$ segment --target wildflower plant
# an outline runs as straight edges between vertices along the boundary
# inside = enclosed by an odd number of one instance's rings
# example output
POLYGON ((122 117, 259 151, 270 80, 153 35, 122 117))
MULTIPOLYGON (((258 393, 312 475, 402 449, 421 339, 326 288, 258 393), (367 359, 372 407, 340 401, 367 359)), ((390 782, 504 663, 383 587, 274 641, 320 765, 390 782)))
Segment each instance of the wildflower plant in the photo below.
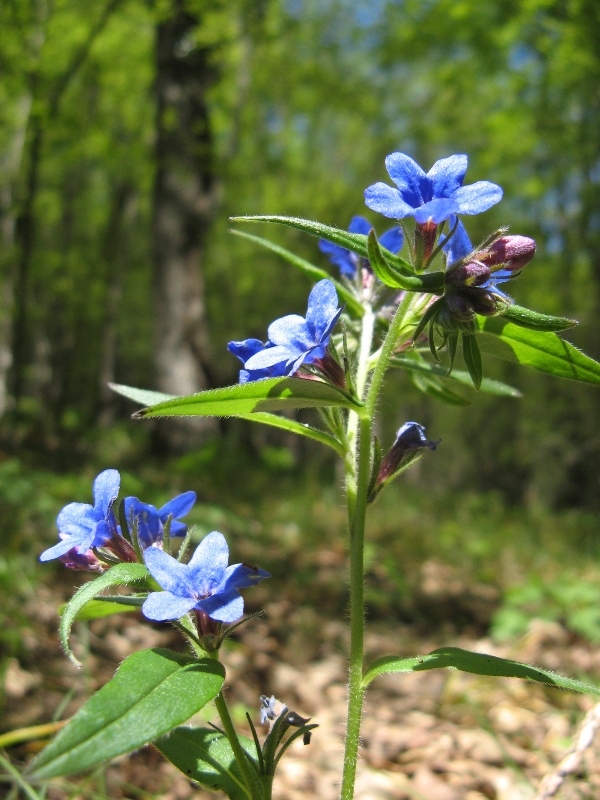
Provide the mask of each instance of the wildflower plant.
MULTIPOLYGON (((547 374, 593 384, 600 384, 600 365, 557 335, 577 323, 518 306, 499 286, 515 279, 536 253, 533 239, 497 230, 473 247, 461 218, 484 212, 503 198, 501 188, 485 180, 464 186, 467 156, 456 155, 437 161, 427 173, 405 154, 393 152, 385 162, 394 187, 378 182, 365 191, 366 206, 396 223, 380 240, 365 217, 354 217, 348 231, 305 219, 279 216, 236 217, 234 222, 280 224, 316 236, 336 275, 263 238, 238 232, 318 281, 309 295, 306 317, 291 313, 270 323, 265 341, 253 338, 229 343, 229 351, 243 363, 238 384, 189 396, 165 395, 125 386, 112 387, 144 407, 133 415, 139 419, 175 416, 236 416, 308 437, 332 449, 343 461, 348 518, 350 617, 348 713, 341 787, 342 800, 353 798, 363 699, 370 683, 382 674, 452 668, 477 674, 511 676, 577 691, 600 692, 575 680, 512 661, 449 646, 407 659, 392 653, 365 665, 364 549, 368 508, 388 485, 425 454, 430 458, 442 440, 429 438, 420 422, 396 420, 400 426, 393 442, 380 442, 375 434, 380 395, 389 369, 406 371, 415 389, 449 403, 466 402, 460 388, 469 385, 472 400, 478 391, 518 397, 514 388, 486 378, 480 348, 500 341, 516 362, 547 374), (319 412, 320 425, 306 425, 278 413, 310 407, 319 412), (466 370, 454 368, 460 350, 466 370)), ((269 800, 277 765, 288 746, 300 736, 306 745, 315 726, 266 691, 260 699, 260 722, 270 726, 262 743, 250 716, 251 739, 235 731, 222 691, 226 668, 220 661, 221 643, 244 621, 242 592, 270 575, 258 565, 230 564, 227 542, 217 530, 205 537, 188 559, 185 517, 196 499, 192 492, 183 493, 159 509, 130 497, 118 503, 119 475, 107 469, 94 482, 94 505, 71 503, 57 516, 59 542, 42 553, 41 560, 61 559, 68 567, 102 573, 77 591, 61 616, 61 637, 66 653, 75 661, 69 643, 71 624, 84 607, 88 618, 106 614, 106 604, 140 610, 150 620, 175 625, 192 649, 191 657, 159 648, 137 652, 124 661, 113 679, 90 699, 32 764, 32 778, 43 779, 83 769, 151 742, 192 780, 237 800, 269 800), (188 728, 182 724, 213 699, 222 728, 188 728), (124 584, 132 594, 112 596, 103 593, 124 584), (175 539, 183 543, 174 555, 175 539)))

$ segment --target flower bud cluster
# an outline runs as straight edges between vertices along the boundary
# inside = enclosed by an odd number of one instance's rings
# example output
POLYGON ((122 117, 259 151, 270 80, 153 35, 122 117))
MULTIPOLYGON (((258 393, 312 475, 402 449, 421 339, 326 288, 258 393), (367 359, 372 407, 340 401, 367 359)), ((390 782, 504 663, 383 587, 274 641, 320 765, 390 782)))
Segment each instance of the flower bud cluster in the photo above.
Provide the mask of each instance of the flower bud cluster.
POLYGON ((460 329, 465 330, 471 329, 476 315, 491 316, 502 313, 511 302, 510 298, 497 288, 497 284, 504 282, 518 275, 519 271, 531 261, 536 252, 536 243, 532 238, 516 235, 497 235, 478 249, 472 251, 450 265, 446 273, 444 303, 437 316, 436 323, 442 330, 450 332, 460 329))

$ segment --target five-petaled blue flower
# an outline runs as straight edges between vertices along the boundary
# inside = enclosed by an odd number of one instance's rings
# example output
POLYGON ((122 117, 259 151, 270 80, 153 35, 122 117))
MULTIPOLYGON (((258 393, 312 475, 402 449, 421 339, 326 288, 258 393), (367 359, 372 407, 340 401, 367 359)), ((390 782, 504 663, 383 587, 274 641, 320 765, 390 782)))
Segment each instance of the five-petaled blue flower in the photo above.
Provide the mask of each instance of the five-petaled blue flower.
POLYGON ((57 525, 61 536, 61 541, 41 554, 40 561, 46 561, 61 557, 75 547, 77 554, 84 554, 93 547, 101 547, 117 534, 117 524, 112 508, 119 492, 120 476, 117 470, 109 469, 97 475, 93 485, 94 505, 79 503, 70 503, 62 509, 57 518, 57 525))
POLYGON ((147 618, 157 621, 176 620, 193 609, 202 612, 212 619, 224 623, 232 623, 242 618, 244 605, 239 589, 249 587, 263 579, 271 576, 268 572, 246 564, 236 564, 228 566, 229 553, 227 543, 223 535, 216 530, 207 535, 199 545, 188 564, 181 563, 158 548, 152 547, 145 550, 144 559, 150 573, 165 591, 150 593, 141 609, 147 618))
MULTIPOLYGON (((228 350, 240 360, 244 366, 251 357, 264 350, 274 346, 271 342, 264 343, 257 339, 251 338, 246 340, 229 342, 228 346, 228 350)), ((259 380, 265 378, 281 377, 285 375, 286 364, 284 362, 267 367, 250 370, 245 368, 240 370, 238 379, 239 383, 244 383, 259 380)))
POLYGON ((187 526, 178 520, 189 512, 196 501, 196 492, 188 491, 176 497, 157 510, 155 506, 143 503, 137 497, 127 497, 124 501, 125 516, 131 531, 137 523, 137 532, 140 545, 144 549, 162 541, 163 537, 164 527, 171 516, 170 537, 182 537, 187 533, 187 526))
MULTIPOLYGON (((352 251, 323 239, 319 239, 319 249, 328 256, 330 262, 339 268, 341 276, 350 279, 354 278, 358 268, 363 267, 370 268, 369 262, 352 251)), ((396 226, 385 232, 378 241, 380 245, 395 254, 401 249, 403 242, 403 234, 400 228, 396 226)), ((352 218, 348 228, 348 232, 368 235, 372 227, 368 220, 360 215, 352 218)))
POLYGON ((503 192, 499 186, 487 181, 480 181, 470 185, 462 186, 469 160, 466 155, 455 155, 437 161, 427 175, 415 161, 405 154, 397 152, 387 156, 385 161, 388 172, 397 188, 379 182, 367 188, 364 194, 367 207, 390 218, 399 219, 412 215, 419 224, 433 223, 437 225, 453 214, 473 215, 485 211, 501 200, 503 192))
MULTIPOLYGON (((253 354, 245 363, 245 369, 250 376, 258 375, 267 377, 261 373, 265 370, 276 370, 275 375, 292 375, 304 364, 310 364, 325 357, 331 333, 341 313, 335 288, 331 281, 324 279, 316 284, 309 296, 306 318, 296 315, 289 315, 272 322, 268 330, 268 343, 263 349, 253 354)), ((238 347, 259 340, 246 340, 246 342, 229 343, 238 347)), ((256 376, 247 379, 256 380, 256 376)))

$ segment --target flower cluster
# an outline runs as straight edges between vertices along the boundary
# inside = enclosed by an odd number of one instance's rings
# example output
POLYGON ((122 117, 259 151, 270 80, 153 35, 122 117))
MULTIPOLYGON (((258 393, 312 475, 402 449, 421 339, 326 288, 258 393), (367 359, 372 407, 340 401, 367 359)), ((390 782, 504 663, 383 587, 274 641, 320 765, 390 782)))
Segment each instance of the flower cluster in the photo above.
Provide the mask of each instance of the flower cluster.
POLYGON ((228 346, 229 351, 240 359, 244 365, 239 377, 240 383, 272 377, 291 376, 297 373, 300 368, 311 365, 325 372, 331 367, 328 346, 332 331, 342 312, 334 285, 331 281, 325 279, 318 282, 309 295, 306 318, 293 314, 276 320, 268 327, 268 340, 264 345, 260 340, 252 339, 230 342, 228 346))
POLYGON ((528 264, 535 255, 536 245, 535 240, 519 235, 505 235, 502 231, 492 237, 479 248, 474 248, 461 222, 452 222, 455 231, 453 235, 445 240, 442 247, 447 257, 444 303, 437 317, 438 326, 450 332, 457 328, 470 329, 476 314, 491 316, 502 312, 513 301, 497 286, 519 275, 522 268, 528 264))
POLYGON ((196 492, 186 492, 176 497, 158 510, 152 505, 143 503, 135 497, 124 498, 124 507, 128 538, 121 529, 114 512, 114 507, 120 490, 120 476, 117 470, 109 469, 99 474, 94 481, 93 487, 94 505, 82 503, 70 503, 62 509, 57 518, 57 524, 60 542, 43 552, 40 557, 41 562, 59 558, 67 567, 80 570, 99 571, 104 567, 95 550, 104 551, 121 561, 137 561, 135 543, 143 550, 151 547, 162 548, 163 537, 167 526, 171 537, 183 537, 187 532, 187 526, 179 520, 190 511, 196 500, 196 492))

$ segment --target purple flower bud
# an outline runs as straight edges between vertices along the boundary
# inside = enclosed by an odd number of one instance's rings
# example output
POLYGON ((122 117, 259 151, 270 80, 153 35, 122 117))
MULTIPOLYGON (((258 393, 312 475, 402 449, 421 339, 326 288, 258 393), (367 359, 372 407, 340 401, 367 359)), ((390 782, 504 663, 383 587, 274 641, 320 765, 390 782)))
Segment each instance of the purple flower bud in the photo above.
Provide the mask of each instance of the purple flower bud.
POLYGON ((456 286, 480 286, 486 283, 489 279, 491 275, 490 267, 476 260, 463 264, 459 263, 457 267, 451 269, 447 272, 445 281, 447 285, 456 286))
MULTIPOLYGON (((453 292, 448 292, 445 297, 445 304, 450 321, 459 323, 470 322, 474 317, 473 307, 470 301, 470 293, 468 297, 462 294, 458 294, 453 292)), ((443 325, 443 320, 438 318, 439 323, 443 325)))
POLYGON ((434 451, 441 440, 431 441, 426 438, 424 427, 415 422, 408 422, 401 426, 397 433, 396 440, 386 455, 382 459, 373 491, 374 496, 387 480, 392 478, 399 468, 413 459, 417 451, 426 448, 434 451))
POLYGON ((536 251, 536 242, 531 238, 519 235, 509 235, 501 237, 491 244, 487 250, 478 254, 478 258, 492 268, 502 266, 502 268, 513 272, 520 270, 532 260, 536 251))
POLYGON ((472 307, 475 312, 483 316, 492 316, 504 310, 506 306, 506 301, 504 297, 491 291, 484 289, 472 289, 469 293, 468 297, 472 307))

